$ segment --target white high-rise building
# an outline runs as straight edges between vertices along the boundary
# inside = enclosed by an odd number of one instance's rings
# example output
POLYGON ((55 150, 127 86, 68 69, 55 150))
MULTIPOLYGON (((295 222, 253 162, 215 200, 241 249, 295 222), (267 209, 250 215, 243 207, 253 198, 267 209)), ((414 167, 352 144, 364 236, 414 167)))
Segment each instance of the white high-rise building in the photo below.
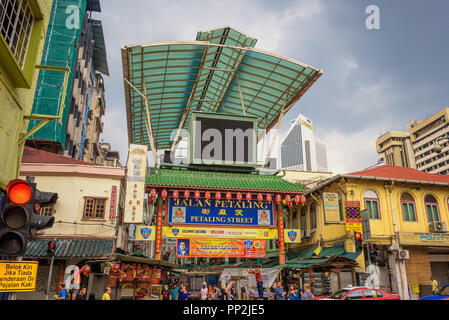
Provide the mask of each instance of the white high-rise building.
POLYGON ((290 169, 306 171, 328 172, 326 145, 322 141, 316 138, 314 134, 312 121, 300 113, 297 119, 293 120, 291 123, 291 127, 283 139, 280 148, 280 167, 284 169, 290 169))

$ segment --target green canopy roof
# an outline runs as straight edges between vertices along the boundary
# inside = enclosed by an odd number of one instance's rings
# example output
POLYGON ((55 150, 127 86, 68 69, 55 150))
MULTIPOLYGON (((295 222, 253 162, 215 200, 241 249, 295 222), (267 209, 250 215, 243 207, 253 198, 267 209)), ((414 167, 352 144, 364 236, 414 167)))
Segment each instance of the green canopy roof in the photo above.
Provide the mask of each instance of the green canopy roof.
POLYGON ((322 71, 297 61, 259 50, 254 49, 256 39, 247 36, 229 27, 197 33, 197 41, 185 42, 169 42, 149 43, 122 47, 122 57, 127 114, 128 136, 130 143, 146 145, 151 146, 148 130, 152 131, 155 149, 166 149, 172 147, 175 133, 180 129, 188 129, 191 111, 199 111, 254 116, 258 118, 258 128, 270 130, 284 113, 289 110, 322 74, 322 71), (147 110, 145 96, 148 102, 147 110))
POLYGON ((282 179, 280 176, 249 174, 242 174, 226 172, 196 171, 190 170, 161 169, 157 173, 146 177, 146 185, 149 187, 187 187, 201 189, 215 189, 255 191, 284 192, 301 193, 305 190, 303 185, 294 184, 282 179))

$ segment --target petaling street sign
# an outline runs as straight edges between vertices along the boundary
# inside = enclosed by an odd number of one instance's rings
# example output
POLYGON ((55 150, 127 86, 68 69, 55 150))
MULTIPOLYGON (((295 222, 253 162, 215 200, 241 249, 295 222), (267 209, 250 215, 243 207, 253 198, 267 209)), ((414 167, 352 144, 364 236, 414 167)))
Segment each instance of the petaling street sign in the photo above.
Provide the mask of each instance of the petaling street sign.
POLYGON ((399 232, 399 241, 401 245, 405 245, 428 246, 449 246, 449 234, 429 233, 423 233, 415 232, 417 233, 405 232, 399 232))
POLYGON ((175 224, 220 225, 224 226, 228 225, 233 226, 252 226, 273 227, 274 223, 273 212, 273 202, 253 200, 249 201, 245 200, 222 200, 199 198, 198 200, 191 198, 188 199, 180 197, 176 199, 170 197, 169 202, 168 223, 175 224))

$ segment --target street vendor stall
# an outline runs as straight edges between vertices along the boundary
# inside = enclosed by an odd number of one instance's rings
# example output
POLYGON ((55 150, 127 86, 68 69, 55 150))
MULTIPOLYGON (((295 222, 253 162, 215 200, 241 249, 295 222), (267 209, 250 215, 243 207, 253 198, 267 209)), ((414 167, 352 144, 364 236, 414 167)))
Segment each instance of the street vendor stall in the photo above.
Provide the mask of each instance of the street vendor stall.
POLYGON ((113 291, 111 297, 118 300, 134 300, 138 299, 149 300, 154 300, 159 299, 162 288, 161 282, 165 280, 176 266, 175 265, 165 261, 146 258, 144 257, 130 256, 119 254, 114 254, 112 263, 112 267, 108 276, 106 284, 113 291))

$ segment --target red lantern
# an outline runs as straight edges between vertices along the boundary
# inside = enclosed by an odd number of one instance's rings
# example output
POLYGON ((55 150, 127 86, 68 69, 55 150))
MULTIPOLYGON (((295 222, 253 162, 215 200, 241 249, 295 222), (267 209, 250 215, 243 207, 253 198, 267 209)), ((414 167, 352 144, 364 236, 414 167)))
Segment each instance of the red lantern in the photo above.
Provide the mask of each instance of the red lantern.
POLYGON ((258 192, 257 199, 259 202, 263 201, 263 196, 260 192, 259 194, 258 192))
POLYGON ((266 200, 269 202, 272 202, 272 198, 271 194, 267 194, 266 196, 266 200))
POLYGON ((286 195, 286 202, 289 203, 291 202, 291 196, 290 195, 286 195))
POLYGON ((251 201, 251 196, 252 198, 251 193, 247 193, 246 195, 246 199, 247 201, 251 201))
POLYGON ((81 273, 85 275, 86 276, 87 276, 92 272, 92 268, 88 265, 87 264, 83 266, 80 271, 81 271, 81 273))
POLYGON ((150 205, 154 203, 154 199, 153 198, 149 198, 148 201, 148 202, 150 205))
POLYGON ((208 201, 211 197, 211 195, 209 191, 208 191, 206 192, 205 193, 205 197, 208 201))
POLYGON ((300 200, 300 196, 298 195, 296 195, 295 198, 295 203, 298 204, 299 204, 300 200))
POLYGON ((174 191, 173 192, 173 199, 176 199, 174 200, 178 199, 179 195, 179 194, 177 190, 176 190, 174 191))
POLYGON ((151 198, 155 198, 156 194, 156 190, 154 189, 152 189, 150 193, 151 198))
POLYGON ((231 200, 231 196, 232 198, 231 193, 232 192, 227 192, 226 195, 226 200, 229 200, 227 201, 231 200))
POLYGON ((197 201, 200 197, 200 192, 199 191, 195 191, 194 196, 197 201))
POLYGON ((291 202, 289 202, 288 205, 289 208, 292 208, 293 207, 293 203, 291 202))
POLYGON ((119 272, 120 270, 120 264, 118 262, 114 262, 112 265, 112 271, 115 272, 119 272))
POLYGON ((276 203, 279 203, 277 204, 281 203, 282 199, 281 195, 277 194, 279 195, 276 195, 276 203))
POLYGON ((168 194, 167 192, 168 191, 164 189, 163 191, 162 189, 161 195, 162 199, 166 200, 164 199, 166 199, 168 194))
POLYGON ((215 200, 220 200, 221 198, 221 193, 220 192, 216 192, 215 198, 217 199, 215 200))
POLYGON ((301 196, 301 204, 305 204, 306 202, 306 197, 305 196, 301 196))
POLYGON ((242 195, 239 191, 236 196, 238 201, 241 201, 242 199, 242 195))
POLYGON ((185 190, 184 193, 184 198, 188 199, 190 195, 190 192, 187 190, 185 190))

